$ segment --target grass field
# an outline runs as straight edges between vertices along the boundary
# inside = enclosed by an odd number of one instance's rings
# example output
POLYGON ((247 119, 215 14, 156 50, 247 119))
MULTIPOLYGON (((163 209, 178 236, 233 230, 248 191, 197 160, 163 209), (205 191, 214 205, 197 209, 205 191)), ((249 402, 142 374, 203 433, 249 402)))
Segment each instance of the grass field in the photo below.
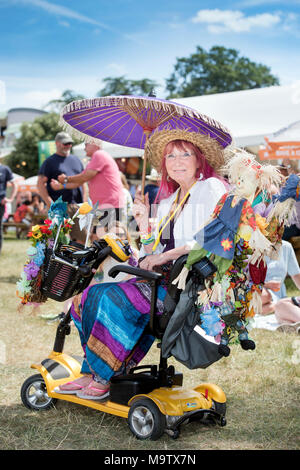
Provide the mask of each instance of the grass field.
MULTIPOLYGON (((0 258, 0 316, 1 320, 0 337, 0 449, 5 450, 76 450, 80 449, 115 450, 169 450, 242 450, 261 450, 300 449, 299 434, 300 339, 295 335, 256 329, 251 331, 251 337, 256 343, 256 351, 244 351, 237 345, 232 346, 230 355, 205 370, 190 371, 172 359, 168 361, 184 374, 184 386, 196 385, 207 381, 218 384, 227 395, 227 425, 221 428, 192 423, 182 427, 180 437, 175 441, 165 434, 159 441, 139 441, 131 433, 125 419, 109 415, 73 404, 61 401, 51 411, 35 412, 26 409, 20 400, 20 388, 25 379, 36 372, 29 368, 32 363, 39 362, 47 357, 52 348, 57 324, 49 324, 40 314, 61 312, 61 304, 50 300, 42 306, 40 312, 32 312, 30 306, 18 311, 19 304, 15 291, 15 286, 26 260, 27 240, 14 240, 7 235, 0 258)), ((65 351, 74 354, 82 354, 77 331, 74 327, 66 342, 65 351)), ((154 345, 143 363, 157 363, 159 355, 158 350, 154 345)), ((290 293, 293 286, 289 285, 290 293)))

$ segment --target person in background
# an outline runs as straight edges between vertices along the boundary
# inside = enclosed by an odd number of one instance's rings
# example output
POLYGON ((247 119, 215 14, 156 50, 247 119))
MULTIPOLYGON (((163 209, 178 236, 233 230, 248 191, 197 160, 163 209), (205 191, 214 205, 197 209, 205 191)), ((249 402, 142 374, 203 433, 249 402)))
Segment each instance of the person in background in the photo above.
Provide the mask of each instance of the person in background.
POLYGON ((27 190, 23 191, 18 191, 16 197, 16 208, 23 204, 25 200, 30 201, 32 200, 32 194, 30 190, 27 190))
MULTIPOLYGON (((115 161, 108 152, 101 149, 101 144, 97 143, 85 143, 86 156, 91 158, 84 171, 76 175, 69 176, 64 173, 60 174, 56 179, 52 179, 51 185, 53 190, 61 190, 62 186, 69 189, 77 188, 87 182, 89 190, 89 196, 93 204, 99 203, 99 226, 106 227, 112 224, 113 221, 122 219, 124 206, 125 201, 123 187, 118 167, 115 161)), ((94 235, 96 232, 96 227, 94 227, 94 235)))
POLYGON ((300 269, 292 245, 286 241, 282 241, 282 246, 280 256, 278 260, 272 260, 266 257, 267 269, 267 273, 262 294, 263 315, 274 313, 277 321, 279 325, 277 331, 296 331, 300 326, 300 309, 297 303, 300 305, 300 297, 296 298, 296 304, 293 298, 287 298, 286 287, 284 281, 288 274, 291 277, 297 288, 300 289, 300 269))
MULTIPOLYGON (((125 224, 119 221, 115 221, 112 225, 108 226, 103 232, 115 235, 120 239, 124 241, 128 241, 131 248, 132 253, 130 259, 125 263, 130 265, 137 266, 138 262, 138 252, 134 245, 133 241, 125 224)), ((95 275, 93 279, 92 284, 100 282, 120 282, 128 279, 132 277, 125 273, 119 273, 114 279, 108 275, 110 268, 121 263, 110 256, 100 265, 98 272, 95 275)))
POLYGON ((0 163, 0 253, 2 248, 3 228, 3 218, 5 211, 5 207, 7 203, 11 203, 14 199, 17 193, 17 186, 13 180, 13 173, 9 167, 0 163), (9 199, 6 195, 7 191, 7 183, 10 182, 12 187, 12 193, 9 199))
POLYGON ((124 217, 127 225, 132 219, 133 217, 132 213, 133 201, 133 200, 129 190, 130 188, 125 175, 121 172, 120 171, 120 175, 123 186, 123 190, 125 199, 124 210, 124 217))
POLYGON ((146 178, 150 182, 145 186, 144 193, 145 195, 148 194, 150 207, 154 204, 156 197, 158 193, 161 179, 157 171, 153 168, 150 173, 150 175, 147 175, 146 178))
POLYGON ((19 223, 23 223, 27 225, 28 227, 31 225, 32 221, 32 216, 34 212, 32 201, 26 200, 17 208, 13 216, 13 218, 14 222, 19 223))
MULTIPOLYGON (((81 187, 72 188, 68 188, 63 183, 58 191, 53 190, 50 183, 52 179, 57 179, 59 175, 63 173, 65 177, 77 175, 83 171, 83 165, 80 159, 76 156, 71 154, 71 150, 73 141, 69 134, 65 132, 60 132, 55 136, 56 153, 48 157, 42 164, 39 171, 37 187, 39 194, 49 209, 52 202, 57 200, 61 195, 63 200, 68 203, 68 213, 71 218, 78 209, 78 204, 82 203, 85 199, 85 195, 81 187)), ((86 230, 80 231, 78 220, 76 219, 71 231, 70 236, 73 241, 84 243, 86 238, 86 230)))
POLYGON ((35 193, 33 193, 32 196, 32 202, 33 212, 35 215, 44 214, 46 210, 44 201, 42 199, 39 194, 35 193))

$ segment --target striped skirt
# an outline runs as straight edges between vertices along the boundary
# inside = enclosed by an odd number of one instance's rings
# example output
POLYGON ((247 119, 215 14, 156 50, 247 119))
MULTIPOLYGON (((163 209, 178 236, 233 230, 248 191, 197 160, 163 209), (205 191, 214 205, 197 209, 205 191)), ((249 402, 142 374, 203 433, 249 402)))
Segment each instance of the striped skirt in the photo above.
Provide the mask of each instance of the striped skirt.
MULTIPOLYGON (((133 367, 141 361, 152 345, 154 337, 144 331, 149 321, 151 294, 151 286, 145 281, 133 279, 125 282, 115 283, 106 283, 93 285, 84 290, 82 294, 74 299, 71 309, 71 315, 79 333, 81 342, 84 352, 84 359, 82 367, 82 373, 92 373, 97 381, 106 384, 112 376, 123 371, 125 367, 133 367)), ((158 287, 157 302, 157 314, 161 314, 163 310, 163 303, 166 293, 166 288, 161 285, 158 287)))

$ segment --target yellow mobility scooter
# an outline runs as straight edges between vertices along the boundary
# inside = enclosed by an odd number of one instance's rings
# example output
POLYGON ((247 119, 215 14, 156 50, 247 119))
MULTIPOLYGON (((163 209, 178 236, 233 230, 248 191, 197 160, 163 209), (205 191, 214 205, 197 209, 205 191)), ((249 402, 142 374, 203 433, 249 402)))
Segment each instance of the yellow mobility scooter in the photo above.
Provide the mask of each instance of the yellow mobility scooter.
MULTIPOLYGON (((41 363, 32 365, 39 373, 28 378, 23 384, 21 390, 21 399, 26 407, 33 410, 45 410, 50 408, 59 400, 69 401, 128 419, 130 431, 138 438, 156 440, 165 432, 174 438, 178 438, 181 423, 198 420, 225 426, 226 398, 224 392, 217 385, 205 383, 193 388, 182 388, 183 374, 175 372, 174 367, 167 364, 167 358, 160 352, 160 365, 149 365, 133 367, 128 374, 114 376, 111 380, 109 397, 106 401, 81 399, 75 395, 55 393, 55 388, 62 384, 76 379, 81 376, 81 368, 82 358, 63 353, 65 338, 70 332, 71 315, 70 310, 58 324, 53 350, 41 363)), ((48 263, 45 263, 44 281, 41 288, 48 297, 59 301, 63 301, 77 294, 89 285, 96 269, 108 255, 121 262, 127 261, 130 253, 128 244, 120 240, 113 240, 107 236, 87 248, 81 247, 75 244, 60 247, 58 252, 48 254, 48 263)), ((152 290, 150 320, 148 328, 153 335, 161 341, 164 337, 164 332, 175 309, 180 295, 176 287, 170 283, 165 302, 165 311, 161 317, 155 315, 157 286, 162 275, 126 265, 117 265, 108 272, 113 278, 120 272, 126 272, 149 282, 152 290)), ((180 258, 174 265, 172 272, 171 279, 176 277, 185 260, 180 258)), ((198 319, 193 327, 194 331, 198 326, 198 319)), ((158 342, 159 348, 163 342, 158 342)), ((194 277, 192 284, 197 281, 194 277)))

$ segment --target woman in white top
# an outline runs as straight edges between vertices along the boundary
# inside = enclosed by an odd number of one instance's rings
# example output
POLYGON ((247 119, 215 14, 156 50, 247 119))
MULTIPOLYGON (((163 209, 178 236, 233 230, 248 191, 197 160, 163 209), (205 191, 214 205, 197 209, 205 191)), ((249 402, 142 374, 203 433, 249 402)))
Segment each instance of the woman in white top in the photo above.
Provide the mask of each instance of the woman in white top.
POLYGON ((156 266, 160 266, 173 261, 183 255, 188 253, 195 242, 194 235, 212 213, 218 201, 226 191, 224 182, 213 168, 213 162, 208 159, 195 144, 186 140, 176 139, 167 143, 163 150, 161 162, 157 161, 156 165, 160 164, 160 169, 162 176, 161 184, 157 199, 160 200, 157 211, 157 226, 149 237, 149 219, 150 209, 147 196, 144 198, 139 192, 136 196, 133 211, 133 213, 140 230, 142 243, 144 239, 142 254, 147 255, 140 264, 141 268, 151 270, 156 266))
MULTIPOLYGON (((174 260, 188 252, 194 243, 193 236, 204 222, 208 219, 220 197, 226 192, 225 186, 215 170, 224 164, 223 148, 215 140, 201 134, 184 131, 168 131, 160 133, 155 133, 149 140, 145 150, 149 162, 161 172, 162 180, 158 197, 160 201, 158 208, 158 224, 152 234, 149 222, 150 210, 148 198, 136 195, 133 212, 141 234, 141 241, 143 245, 140 256, 146 255, 140 263, 141 268, 148 270, 159 267, 165 272, 166 276, 157 289, 157 312, 162 314, 167 285, 167 279, 174 260)), ((108 394, 110 379, 115 373, 140 362, 152 344, 154 338, 144 331, 149 319, 151 299, 151 289, 148 282, 134 279, 126 282, 115 283, 111 282, 91 286, 84 291, 79 302, 72 306, 71 315, 80 333, 80 337, 85 354, 85 359, 82 366, 83 377, 59 387, 58 393, 76 393, 78 397, 89 399, 105 398, 108 394)))

